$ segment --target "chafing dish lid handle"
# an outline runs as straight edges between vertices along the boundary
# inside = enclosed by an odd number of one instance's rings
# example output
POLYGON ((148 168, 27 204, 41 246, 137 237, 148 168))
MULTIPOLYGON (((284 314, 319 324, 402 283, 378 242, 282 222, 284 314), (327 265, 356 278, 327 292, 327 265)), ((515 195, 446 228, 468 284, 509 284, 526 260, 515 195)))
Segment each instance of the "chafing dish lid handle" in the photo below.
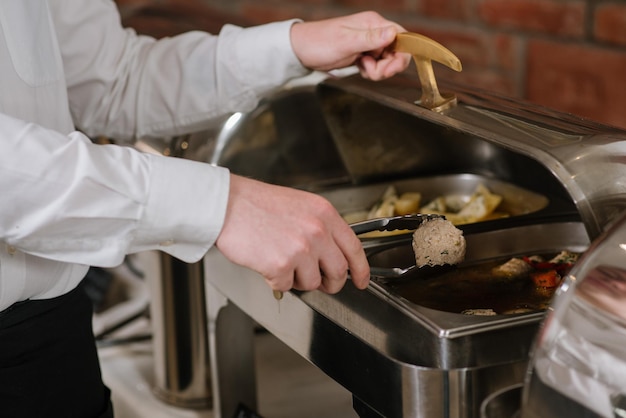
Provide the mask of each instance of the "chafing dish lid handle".
POLYGON ((446 48, 432 39, 416 33, 405 32, 396 35, 396 39, 392 47, 394 51, 407 53, 411 54, 416 65, 422 89, 422 93, 421 97, 416 104, 435 111, 442 111, 456 104, 456 96, 453 94, 441 94, 438 89, 432 66, 432 59, 458 72, 462 70, 462 66, 459 58, 446 48))

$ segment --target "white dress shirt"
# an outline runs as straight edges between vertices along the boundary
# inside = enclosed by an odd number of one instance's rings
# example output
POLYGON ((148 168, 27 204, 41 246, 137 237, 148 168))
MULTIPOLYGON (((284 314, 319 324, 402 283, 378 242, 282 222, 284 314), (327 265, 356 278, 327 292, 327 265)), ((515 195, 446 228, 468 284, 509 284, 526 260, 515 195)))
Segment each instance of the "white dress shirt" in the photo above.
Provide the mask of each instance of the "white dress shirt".
POLYGON ((196 31, 157 41, 121 27, 119 15, 113 0, 0 0, 0 232, 0 311, 19 300, 50 298, 64 294, 79 283, 89 266, 116 266, 128 253, 159 249, 190 263, 199 260, 214 243, 222 227, 229 188, 228 170, 202 163, 142 153, 131 147, 115 145, 94 145, 87 136, 103 135, 127 142, 142 137, 164 137, 202 129, 212 117, 253 108, 264 94, 291 78, 307 74, 291 49, 289 31, 293 20, 244 29, 226 25, 218 37, 196 31))

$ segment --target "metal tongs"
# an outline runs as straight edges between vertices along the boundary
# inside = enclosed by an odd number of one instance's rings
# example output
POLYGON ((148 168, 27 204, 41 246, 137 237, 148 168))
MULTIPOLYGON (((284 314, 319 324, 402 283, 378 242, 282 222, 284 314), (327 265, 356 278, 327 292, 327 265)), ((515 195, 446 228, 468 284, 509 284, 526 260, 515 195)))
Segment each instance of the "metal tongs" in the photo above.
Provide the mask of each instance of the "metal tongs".
POLYGON ((423 223, 430 220, 443 218, 445 220, 445 215, 433 214, 413 214, 411 215, 405 215, 367 220, 350 224, 351 227, 355 234, 359 235, 370 232, 377 231, 412 230, 415 230, 423 223))
MULTIPOLYGON (((435 219, 445 219, 445 216, 437 214, 415 214, 411 215, 407 215, 383 218, 378 218, 355 223, 350 225, 354 232, 358 235, 370 232, 377 231, 411 230, 415 230, 422 224, 427 221, 435 219)), ((418 268, 415 264, 405 268, 395 267, 384 267, 370 266, 370 274, 376 276, 387 278, 398 278, 404 276, 418 268)))
MULTIPOLYGON (((423 223, 429 220, 441 218, 445 219, 445 216, 434 214, 415 214, 411 215, 407 215, 383 218, 378 218, 354 223, 350 225, 355 234, 359 235, 370 232, 377 231, 411 230, 415 230, 423 223)), ((390 267, 380 267, 370 266, 370 274, 376 276, 387 278, 397 278, 405 275, 417 268, 416 264, 406 268, 390 267)), ((276 300, 280 300, 283 296, 283 292, 275 289, 273 293, 276 300)))

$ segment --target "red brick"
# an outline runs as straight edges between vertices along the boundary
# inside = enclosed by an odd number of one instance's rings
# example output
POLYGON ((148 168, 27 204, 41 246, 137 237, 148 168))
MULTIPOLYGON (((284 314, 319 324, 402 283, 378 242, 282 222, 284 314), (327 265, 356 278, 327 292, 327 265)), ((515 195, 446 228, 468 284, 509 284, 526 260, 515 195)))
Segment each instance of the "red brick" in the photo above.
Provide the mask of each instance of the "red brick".
POLYGON ((434 39, 452 51, 461 61, 465 68, 491 68, 509 71, 519 69, 523 62, 521 52, 522 48, 522 40, 518 37, 505 34, 489 34, 474 30, 461 32, 457 31, 445 31, 424 29, 421 33, 434 39))
POLYGON ((339 6, 346 8, 350 8, 354 11, 373 10, 377 11, 382 14, 391 11, 406 11, 405 0, 336 0, 334 3, 339 6))
POLYGON ((262 23, 283 20, 293 18, 300 18, 304 20, 317 20, 349 14, 351 10, 340 9, 334 5, 333 0, 302 0, 294 1, 276 0, 259 2, 258 0, 241 0, 238 7, 241 14, 245 16, 248 20, 252 20, 257 23, 262 23))
POLYGON ((626 117, 622 116, 626 103, 626 87, 622 75, 626 62, 626 50, 610 50, 611 45, 626 46, 626 3, 615 0, 266 0, 261 2, 257 0, 117 0, 126 22, 141 31, 159 37, 193 29, 216 31, 226 22, 244 25, 255 24, 295 17, 311 20, 371 9, 396 20, 409 30, 421 33, 439 42, 458 56, 463 64, 463 70, 460 74, 436 64, 435 71, 438 79, 453 79, 465 84, 515 97, 523 97, 544 105, 626 128, 626 117), (540 33, 545 40, 527 40, 534 33, 540 33), (568 38, 571 43, 567 45, 560 44, 553 38, 568 38), (585 16, 586 11, 594 12, 593 16, 585 16))
POLYGON ((467 0, 450 0, 446 1, 438 0, 422 0, 418 7, 418 12, 420 15, 452 20, 459 20, 463 21, 468 20, 471 15, 470 5, 467 0))
POLYGON ((626 67, 626 52, 620 52, 595 49, 587 46, 563 44, 545 41, 531 41, 528 48, 527 89, 527 98, 532 101, 549 107, 617 126, 626 127, 624 112, 626 108, 626 79, 623 75, 626 67))
POLYGON ((136 13, 136 11, 150 6, 154 2, 151 0, 116 0, 116 3, 122 17, 123 18, 130 16, 136 13))
POLYGON ((619 45, 626 45, 626 5, 615 3, 600 4, 595 10, 594 21, 594 35, 596 39, 609 43, 619 45))
POLYGON ((502 28, 523 30, 572 37, 582 37, 584 32, 585 3, 581 1, 571 1, 567 2, 554 0, 481 0, 478 4, 478 14, 483 21, 491 25, 502 28))
POLYGON ((129 7, 142 6, 153 3, 155 2, 152 0, 115 0, 115 2, 119 8, 129 7))
POLYGON ((250 3, 241 7, 241 15, 253 24, 259 24, 296 18, 308 19, 308 16, 302 15, 300 8, 291 5, 278 8, 276 7, 268 7, 263 3, 250 3))
POLYGON ((231 23, 246 26, 251 23, 240 17, 210 9, 200 3, 196 5, 189 3, 182 3, 174 6, 156 4, 134 9, 126 14, 123 19, 123 25, 136 29, 140 33, 153 36, 158 38, 166 36, 170 36, 192 30, 201 30, 217 34, 225 23, 231 23))
POLYGON ((435 63, 433 67, 437 79, 454 81, 502 94, 520 96, 520 90, 513 81, 518 77, 519 67, 518 40, 505 35, 492 38, 475 31, 459 32, 439 30, 423 27, 410 27, 409 30, 420 33, 437 41, 452 51, 461 61, 464 70, 458 73, 435 63))
POLYGON ((436 41, 448 49, 460 59, 463 67, 487 67, 490 63, 490 55, 489 57, 490 44, 488 38, 479 32, 475 31, 457 31, 414 27, 406 29, 419 33, 436 41))
POLYGON ((523 41, 518 37, 504 34, 495 34, 492 39, 493 43, 494 64, 497 68, 509 71, 516 71, 520 69, 522 65, 522 45, 523 41))

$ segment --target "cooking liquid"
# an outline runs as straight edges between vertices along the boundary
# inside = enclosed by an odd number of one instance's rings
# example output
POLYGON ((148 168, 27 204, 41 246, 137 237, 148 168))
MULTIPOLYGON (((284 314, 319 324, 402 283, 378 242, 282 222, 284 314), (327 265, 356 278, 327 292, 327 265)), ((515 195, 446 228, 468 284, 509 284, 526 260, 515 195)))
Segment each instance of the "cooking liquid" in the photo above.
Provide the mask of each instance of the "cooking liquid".
MULTIPOLYGON (((509 258, 463 266, 455 267, 448 266, 436 267, 430 271, 420 269, 399 280, 387 280, 384 285, 390 292, 418 305, 433 309, 455 313, 461 313, 466 310, 491 309, 497 314, 511 314, 546 310, 557 288, 536 287, 530 275, 533 271, 513 277, 504 277, 493 273, 493 269, 501 265, 509 258)), ((549 259, 553 256, 547 255, 544 259, 549 259)))

